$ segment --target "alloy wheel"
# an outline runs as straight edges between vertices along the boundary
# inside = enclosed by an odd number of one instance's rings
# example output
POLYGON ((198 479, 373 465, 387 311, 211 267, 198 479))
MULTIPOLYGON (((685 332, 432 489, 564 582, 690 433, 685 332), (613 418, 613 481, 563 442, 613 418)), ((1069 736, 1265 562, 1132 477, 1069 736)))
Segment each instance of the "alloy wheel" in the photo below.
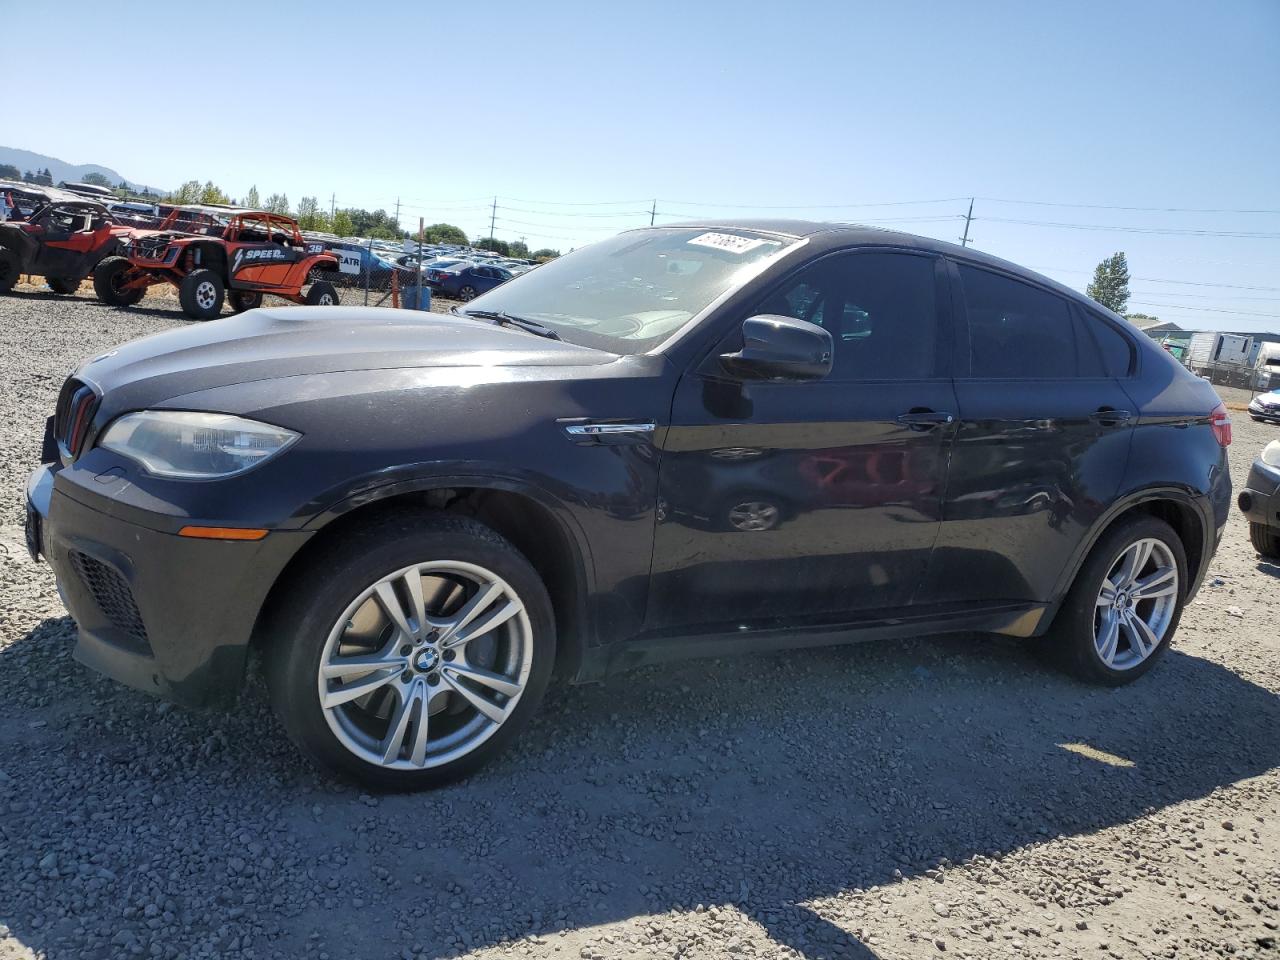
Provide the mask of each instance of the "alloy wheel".
POLYGON ((756 532, 770 530, 777 526, 780 518, 780 512, 777 506, 770 503, 758 501, 750 501, 739 504, 731 509, 729 515, 729 521, 736 529, 747 532, 756 532))
POLYGON ((1129 670, 1144 662, 1163 642, 1177 608, 1179 592, 1179 575, 1176 561, 1169 547, 1160 539, 1146 538, 1134 542, 1121 553, 1104 579, 1096 599, 1094 625, 1094 643, 1096 652, 1104 665, 1115 670, 1129 670))
POLYGON ((440 766, 469 754, 496 733, 520 700, 532 669, 533 631, 522 601, 507 582, 484 567, 460 561, 431 561, 400 569, 362 590, 333 627, 322 652, 317 679, 320 704, 329 727, 344 747, 362 760, 384 768, 413 770, 440 766))

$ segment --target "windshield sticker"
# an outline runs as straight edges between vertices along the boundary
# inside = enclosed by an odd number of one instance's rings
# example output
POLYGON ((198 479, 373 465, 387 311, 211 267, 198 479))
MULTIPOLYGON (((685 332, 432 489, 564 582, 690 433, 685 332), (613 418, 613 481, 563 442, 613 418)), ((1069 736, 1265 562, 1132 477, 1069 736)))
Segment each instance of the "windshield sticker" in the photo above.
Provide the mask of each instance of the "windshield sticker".
POLYGON ((688 244, 712 248, 726 252, 741 255, 765 245, 778 245, 778 242, 760 238, 753 238, 714 232, 708 232, 687 241, 688 244))

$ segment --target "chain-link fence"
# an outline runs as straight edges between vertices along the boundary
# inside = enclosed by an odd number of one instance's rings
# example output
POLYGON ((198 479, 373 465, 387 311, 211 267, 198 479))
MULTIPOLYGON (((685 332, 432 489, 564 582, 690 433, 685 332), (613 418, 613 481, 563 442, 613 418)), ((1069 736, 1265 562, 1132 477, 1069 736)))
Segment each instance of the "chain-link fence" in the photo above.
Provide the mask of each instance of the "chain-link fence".
POLYGON ((1259 392, 1265 392, 1280 384, 1280 369, 1273 372, 1265 369, 1261 370, 1251 365, 1225 363, 1214 361, 1193 363, 1184 359, 1183 364, 1196 375, 1218 386, 1225 386, 1250 391, 1251 396, 1259 392))

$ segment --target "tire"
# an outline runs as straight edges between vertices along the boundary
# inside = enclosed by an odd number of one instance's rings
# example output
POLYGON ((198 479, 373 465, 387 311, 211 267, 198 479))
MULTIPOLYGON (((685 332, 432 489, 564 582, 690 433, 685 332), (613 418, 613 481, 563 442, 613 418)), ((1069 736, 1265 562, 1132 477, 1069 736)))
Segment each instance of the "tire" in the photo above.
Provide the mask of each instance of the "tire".
POLYGON ((241 313, 261 306, 263 299, 263 294, 257 291, 233 290, 228 293, 227 298, 229 304, 235 313, 241 313))
MULTIPOLYGON (((1183 610, 1189 581, 1184 547, 1174 530, 1164 521, 1148 516, 1137 516, 1118 522, 1101 537, 1083 564, 1046 637, 1045 649, 1060 660, 1061 665, 1080 680, 1099 685, 1118 686, 1133 681, 1147 672, 1170 645, 1183 610), (1135 544, 1154 542, 1162 545, 1138 573, 1138 579, 1148 579, 1156 566, 1174 569, 1177 577, 1171 592, 1152 600, 1139 600, 1133 610, 1141 617, 1160 620, 1164 626, 1153 632, 1157 642, 1145 644, 1147 651, 1139 657, 1133 638, 1137 628, 1117 627, 1113 663, 1107 664, 1097 641, 1107 609, 1098 603, 1104 581, 1135 544), (1159 618, 1152 618, 1149 607, 1164 608, 1159 618), (1118 649, 1120 644, 1127 646, 1125 652, 1118 649)), ((1128 591, 1121 591, 1120 597, 1123 601, 1128 591)), ((1168 588, 1167 579, 1158 589, 1168 588)))
POLYGON ((1249 525, 1251 543, 1258 554, 1267 559, 1280 559, 1280 534, 1264 524, 1250 521, 1249 525))
POLYGON ((470 285, 463 285, 459 292, 459 298, 466 303, 475 298, 478 294, 475 288, 470 285))
POLYGON ((0 246, 0 293, 7 293, 14 287, 21 273, 21 261, 17 253, 6 247, 0 246))
POLYGON ((333 284, 327 281, 320 280, 312 283, 307 292, 305 299, 308 305, 338 305, 340 301, 337 291, 333 284))
POLYGON ((47 277, 46 281, 51 290, 56 294, 61 295, 66 295, 73 294, 78 290, 81 281, 77 279, 66 277, 47 277))
POLYGON ((264 666, 271 701, 294 744, 321 767, 375 789, 416 790, 439 786, 470 774, 505 748, 535 713, 550 680, 556 649, 554 617, 546 588, 526 558, 505 539, 474 519, 428 511, 407 511, 352 527, 326 545, 289 581, 267 624, 264 666), (428 613, 445 632, 406 641, 373 591, 388 583, 406 626, 414 624, 407 586, 416 572, 428 613), (484 591, 493 590, 491 602, 475 613, 472 628, 519 602, 514 614, 459 645, 457 654, 447 648, 448 618, 484 591), (338 670, 351 658, 372 652, 393 665, 381 670, 358 671, 348 681, 338 670), (487 684, 463 685, 454 669, 489 668, 488 680, 506 682, 514 697, 487 684), (415 704, 428 703, 427 741, 418 760, 415 704), (322 704, 321 685, 333 697, 354 683, 371 692, 342 702, 322 704), (465 685, 501 718, 487 716, 457 689, 465 685), (398 729, 394 722, 408 703, 408 714, 398 729), (451 582, 462 586, 442 591, 438 585, 451 582), (432 741, 433 730, 445 731, 432 741))
POLYGON ((199 268, 190 272, 179 284, 179 302, 184 313, 190 318, 196 320, 211 320, 220 315, 225 295, 225 285, 220 275, 209 268, 199 268))
POLYGON ((100 301, 111 306, 125 307, 134 305, 140 301, 145 293, 145 287, 124 291, 119 290, 127 274, 133 268, 129 260, 122 256, 110 256, 99 262, 93 273, 93 278, 95 293, 100 301))

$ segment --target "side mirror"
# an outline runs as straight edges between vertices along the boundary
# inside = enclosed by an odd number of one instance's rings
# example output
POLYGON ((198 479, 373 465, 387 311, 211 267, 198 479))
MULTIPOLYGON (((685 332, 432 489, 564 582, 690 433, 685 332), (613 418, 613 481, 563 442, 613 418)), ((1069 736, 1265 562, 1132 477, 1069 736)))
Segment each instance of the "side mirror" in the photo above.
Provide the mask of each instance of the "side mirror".
POLYGON ((816 324, 786 316, 765 314, 750 317, 742 323, 743 347, 738 353, 721 354, 720 361, 726 371, 740 378, 801 381, 821 379, 831 372, 834 343, 829 332, 816 324))

